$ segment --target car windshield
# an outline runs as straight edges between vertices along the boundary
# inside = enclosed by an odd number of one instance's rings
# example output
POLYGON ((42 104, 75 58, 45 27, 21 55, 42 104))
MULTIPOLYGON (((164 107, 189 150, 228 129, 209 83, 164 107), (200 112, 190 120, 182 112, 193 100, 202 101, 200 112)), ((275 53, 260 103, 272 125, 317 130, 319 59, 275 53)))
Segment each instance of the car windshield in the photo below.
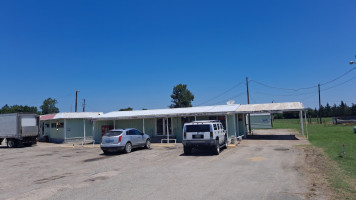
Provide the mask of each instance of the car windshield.
POLYGON ((110 136, 108 137, 113 136, 117 136, 121 135, 123 131, 110 131, 103 136, 110 136))
POLYGON ((210 132, 210 125, 187 125, 186 128, 186 132, 210 132))

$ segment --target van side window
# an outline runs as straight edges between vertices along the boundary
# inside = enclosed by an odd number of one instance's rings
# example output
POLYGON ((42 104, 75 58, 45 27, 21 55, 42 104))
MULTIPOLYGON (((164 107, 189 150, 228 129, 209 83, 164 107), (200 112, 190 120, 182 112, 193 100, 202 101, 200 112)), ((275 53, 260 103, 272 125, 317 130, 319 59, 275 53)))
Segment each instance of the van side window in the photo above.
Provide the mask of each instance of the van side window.
POLYGON ((214 128, 214 130, 218 130, 218 128, 217 124, 213 124, 214 128))
POLYGON ((223 129, 221 124, 219 124, 219 129, 223 129))

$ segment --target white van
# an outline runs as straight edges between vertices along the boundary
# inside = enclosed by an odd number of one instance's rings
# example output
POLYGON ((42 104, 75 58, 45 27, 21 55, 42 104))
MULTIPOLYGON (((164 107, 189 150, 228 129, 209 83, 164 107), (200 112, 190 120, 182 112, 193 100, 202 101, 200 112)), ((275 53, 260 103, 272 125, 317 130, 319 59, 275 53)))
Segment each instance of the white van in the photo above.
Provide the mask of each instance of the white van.
POLYGON ((185 123, 183 130, 183 141, 182 141, 184 148, 184 153, 190 155, 192 148, 209 147, 211 148, 213 153, 217 156, 220 152, 220 147, 227 148, 227 134, 223 127, 222 123, 216 120, 211 120, 207 121, 194 121, 190 123, 185 123))

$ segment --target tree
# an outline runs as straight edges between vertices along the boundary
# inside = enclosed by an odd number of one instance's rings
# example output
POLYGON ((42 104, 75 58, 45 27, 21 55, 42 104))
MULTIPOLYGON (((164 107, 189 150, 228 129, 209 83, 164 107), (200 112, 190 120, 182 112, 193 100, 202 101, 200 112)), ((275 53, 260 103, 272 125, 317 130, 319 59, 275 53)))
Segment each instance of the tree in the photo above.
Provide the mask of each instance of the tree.
POLYGON ((47 114, 58 113, 59 111, 59 109, 54 105, 57 104, 57 100, 56 99, 48 98, 47 99, 43 101, 43 105, 41 106, 40 107, 42 111, 42 114, 47 114))
POLYGON ((194 99, 194 95, 187 89, 187 85, 185 84, 177 84, 173 89, 173 94, 171 95, 172 101, 170 102, 174 103, 170 105, 170 108, 177 108, 188 107, 192 107, 192 105, 191 103, 194 99))
POLYGON ((38 112, 37 107, 31 106, 29 106, 25 105, 27 106, 18 105, 8 106, 7 104, 5 105, 0 109, 0 113, 4 114, 11 113, 35 113, 37 114, 38 112))
POLYGON ((134 109, 130 107, 126 107, 128 108, 119 109, 119 111, 132 111, 134 109))

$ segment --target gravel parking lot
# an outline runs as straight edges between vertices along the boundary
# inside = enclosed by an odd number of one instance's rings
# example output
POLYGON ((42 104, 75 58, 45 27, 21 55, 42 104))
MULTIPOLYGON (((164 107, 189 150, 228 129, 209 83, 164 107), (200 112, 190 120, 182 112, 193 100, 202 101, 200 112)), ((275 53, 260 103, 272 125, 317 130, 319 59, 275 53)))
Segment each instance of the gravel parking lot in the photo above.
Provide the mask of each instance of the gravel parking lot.
POLYGON ((271 131, 266 134, 280 135, 273 138, 258 137, 248 140, 243 140, 238 146, 222 151, 220 155, 214 156, 207 152, 197 150, 193 155, 185 156, 181 144, 166 146, 168 145, 153 144, 151 150, 139 149, 129 154, 103 155, 100 148, 89 145, 83 147, 79 145, 39 143, 35 146, 26 148, 7 149, 3 144, 0 148, 1 162, 0 169, 2 173, 0 177, 0 199, 140 199, 294 199, 305 199, 308 194, 308 181, 303 169, 304 159, 303 151, 294 146, 301 144, 308 144, 308 141, 298 138, 293 139, 289 130, 271 131))

